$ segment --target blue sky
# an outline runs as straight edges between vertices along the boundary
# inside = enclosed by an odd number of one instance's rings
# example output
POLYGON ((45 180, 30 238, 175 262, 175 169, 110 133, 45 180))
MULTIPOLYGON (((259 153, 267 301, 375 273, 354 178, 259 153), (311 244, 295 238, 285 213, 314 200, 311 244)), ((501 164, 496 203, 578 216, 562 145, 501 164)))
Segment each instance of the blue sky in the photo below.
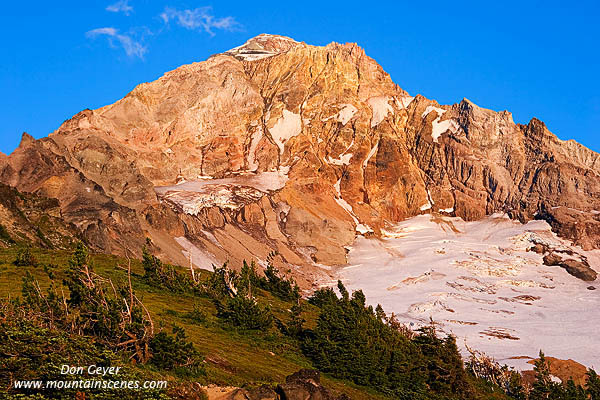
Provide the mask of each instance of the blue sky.
POLYGON ((356 42, 388 72, 396 83, 413 95, 419 93, 445 104, 452 104, 466 97, 483 107, 512 112, 516 122, 527 123, 533 116, 541 119, 562 139, 573 138, 600 152, 600 27, 600 6, 598 1, 503 1, 499 2, 459 1, 328 2, 324 1, 241 1, 115 0, 82 2, 66 1, 4 2, 0 15, 0 152, 9 153, 17 146, 23 130, 38 138, 51 133, 66 119, 85 108, 97 108, 117 101, 139 83, 157 79, 165 72, 187 63, 204 60, 212 54, 225 51, 260 33, 282 34, 314 45, 324 45, 330 42, 356 42))

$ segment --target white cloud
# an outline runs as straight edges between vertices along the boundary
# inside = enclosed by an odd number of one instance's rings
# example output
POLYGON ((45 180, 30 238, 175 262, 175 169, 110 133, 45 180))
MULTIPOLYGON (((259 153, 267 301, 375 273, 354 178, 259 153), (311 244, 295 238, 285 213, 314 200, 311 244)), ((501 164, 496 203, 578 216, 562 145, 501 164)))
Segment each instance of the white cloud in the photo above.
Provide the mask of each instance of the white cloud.
POLYGON ((121 12, 125 14, 125 15, 129 15, 133 10, 133 7, 128 4, 130 0, 119 0, 117 2, 106 7, 106 11, 113 12, 117 12, 115 13, 121 12))
POLYGON ((173 20, 175 20, 177 24, 187 29, 194 30, 202 30, 212 36, 216 35, 213 30, 218 29, 230 31, 238 27, 239 25, 235 18, 230 16, 219 18, 217 18, 211 14, 212 7, 204 7, 193 9, 178 10, 167 6, 164 11, 160 16, 166 24, 173 20))
POLYGON ((118 30, 112 27, 106 27, 102 28, 98 28, 87 32, 86 37, 93 38, 100 36, 106 36, 108 39, 111 46, 115 46, 115 41, 121 45, 129 57, 136 57, 143 59, 144 54, 147 52, 147 48, 139 42, 132 38, 132 37, 125 34, 121 34, 118 30))

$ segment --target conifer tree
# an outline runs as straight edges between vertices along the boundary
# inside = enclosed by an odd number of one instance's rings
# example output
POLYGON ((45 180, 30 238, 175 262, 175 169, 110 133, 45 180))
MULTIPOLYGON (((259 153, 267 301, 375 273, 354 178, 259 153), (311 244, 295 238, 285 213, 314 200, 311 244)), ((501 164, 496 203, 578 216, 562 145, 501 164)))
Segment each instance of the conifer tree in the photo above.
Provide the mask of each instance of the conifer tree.
POLYGON ((576 385, 572 378, 569 378, 564 388, 564 392, 563 397, 567 400, 586 400, 587 398, 585 391, 580 385, 576 385))
POLYGON ((595 370, 589 369, 587 373, 587 378, 586 391, 591 400, 600 400, 600 379, 595 370))
POLYGON ((549 399, 553 391, 553 383, 550 374, 549 365, 545 357, 544 353, 540 349, 539 355, 539 359, 535 361, 535 365, 534 370, 536 379, 533 385, 533 388, 530 394, 530 399, 542 400, 549 399))

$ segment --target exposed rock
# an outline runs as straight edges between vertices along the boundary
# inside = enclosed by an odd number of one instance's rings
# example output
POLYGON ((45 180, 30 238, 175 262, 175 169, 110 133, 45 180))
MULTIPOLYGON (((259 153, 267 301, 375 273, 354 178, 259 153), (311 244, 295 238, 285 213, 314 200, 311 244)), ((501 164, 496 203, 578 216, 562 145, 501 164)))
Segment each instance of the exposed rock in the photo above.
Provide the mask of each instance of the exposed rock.
POLYGON ((59 203, 56 199, 52 199, 32 194, 20 193, 14 188, 0 184, 0 247, 8 246, 17 243, 24 242, 31 243, 44 248, 69 249, 73 243, 80 239, 81 233, 74 225, 66 223, 62 218, 59 203))
POLYGON ((568 260, 562 261, 561 265, 568 273, 576 277, 585 281, 594 281, 597 277, 597 273, 586 263, 574 260, 568 260))
POLYGON ((310 370, 304 369, 286 377, 286 382, 279 385, 274 389, 266 384, 255 388, 240 388, 209 386, 204 388, 208 396, 208 400, 350 400, 345 394, 338 396, 333 395, 330 391, 321 385, 320 380, 320 373, 315 370, 310 370))
POLYGON ((231 55, 243 61, 253 61, 274 56, 285 52, 300 44, 292 39, 277 35, 261 34, 249 40, 243 45, 230 50, 224 53, 225 54, 231 55))
POLYGON ((594 286, 588 286, 587 289, 590 290, 596 290, 596 287, 594 286))
MULTIPOLYGON (((550 374, 556 377, 564 383, 566 383, 571 377, 576 385, 585 385, 587 381, 587 368, 583 365, 573 360, 564 360, 553 357, 545 356, 549 366, 550 374)), ((532 370, 522 371, 525 384, 531 385, 535 382, 535 371, 532 370)), ((538 360, 529 360, 528 364, 533 364, 538 360)))
POLYGON ((23 132, 19 147, 23 147, 35 141, 35 138, 34 138, 26 132, 23 132))
POLYGON ((330 393, 329 391, 320 384, 320 372, 313 370, 308 370, 304 369, 291 375, 286 378, 286 383, 278 385, 276 391, 279 395, 281 400, 333 400, 337 398, 330 393))
POLYGON ((96 249, 119 254, 138 253, 148 235, 173 262, 186 263, 181 247, 174 239, 184 237, 217 262, 234 259, 234 268, 245 258, 265 260, 265 252, 278 251, 280 265, 306 275, 305 282, 322 272, 312 264, 336 265, 346 263, 346 248, 357 234, 378 235, 385 226, 422 213, 445 213, 472 220, 502 211, 522 221, 543 217, 557 233, 588 249, 600 247, 600 155, 574 142, 560 140, 535 118, 526 125, 514 124, 511 113, 486 110, 465 99, 455 105, 441 105, 420 95, 412 97, 393 82, 388 74, 356 44, 330 44, 321 48, 276 35, 260 35, 239 47, 200 62, 177 68, 154 82, 141 84, 118 102, 96 110, 84 110, 68 120, 46 139, 36 140, 25 134, 20 146, 10 157, 0 157, 0 181, 26 192, 32 192, 58 199, 64 220, 77 226, 96 249), (264 187, 276 175, 281 185, 264 187), (192 188, 201 181, 203 190, 192 188))
POLYGON ((247 396, 249 400, 278 400, 278 396, 274 389, 266 385, 265 385, 249 390, 247 396))
POLYGON ((570 274, 576 277, 585 281, 594 281, 597 277, 597 273, 590 266, 586 260, 582 260, 580 261, 572 259, 564 259, 556 253, 547 254, 543 259, 544 264, 550 266, 559 266, 563 268, 570 274))
POLYGON ((558 266, 560 265, 562 261, 562 257, 554 253, 552 253, 545 256, 544 255, 543 261, 545 265, 550 266, 558 266))
POLYGON ((548 250, 547 246, 544 245, 540 243, 536 243, 530 250, 538 254, 545 254, 548 250))

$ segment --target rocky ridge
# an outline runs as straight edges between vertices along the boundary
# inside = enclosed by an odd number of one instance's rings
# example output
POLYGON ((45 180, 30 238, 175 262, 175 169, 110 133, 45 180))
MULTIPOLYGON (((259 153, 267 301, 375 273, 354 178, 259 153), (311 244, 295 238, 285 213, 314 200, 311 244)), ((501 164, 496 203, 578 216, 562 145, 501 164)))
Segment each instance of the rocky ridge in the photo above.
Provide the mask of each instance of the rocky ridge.
POLYGON ((441 105, 420 95, 411 96, 392 81, 389 75, 357 45, 332 43, 321 48, 276 35, 260 35, 241 46, 198 63, 184 65, 153 82, 140 84, 120 101, 99 109, 81 111, 45 139, 35 140, 26 134, 16 152, 0 159, 0 181, 24 191, 58 199, 64 220, 78 227, 86 239, 99 250, 118 254, 137 253, 148 236, 165 257, 184 264, 191 255, 199 267, 229 259, 238 266, 244 258, 264 261, 274 251, 276 265, 296 273, 306 285, 333 265, 345 264, 347 251, 357 234, 378 236, 403 219, 423 213, 436 213, 476 220, 500 211, 524 222, 535 218, 547 220, 556 232, 586 249, 600 248, 600 155, 572 141, 560 141, 537 118, 524 125, 514 123, 510 112, 486 110, 465 99, 455 105, 441 105))

